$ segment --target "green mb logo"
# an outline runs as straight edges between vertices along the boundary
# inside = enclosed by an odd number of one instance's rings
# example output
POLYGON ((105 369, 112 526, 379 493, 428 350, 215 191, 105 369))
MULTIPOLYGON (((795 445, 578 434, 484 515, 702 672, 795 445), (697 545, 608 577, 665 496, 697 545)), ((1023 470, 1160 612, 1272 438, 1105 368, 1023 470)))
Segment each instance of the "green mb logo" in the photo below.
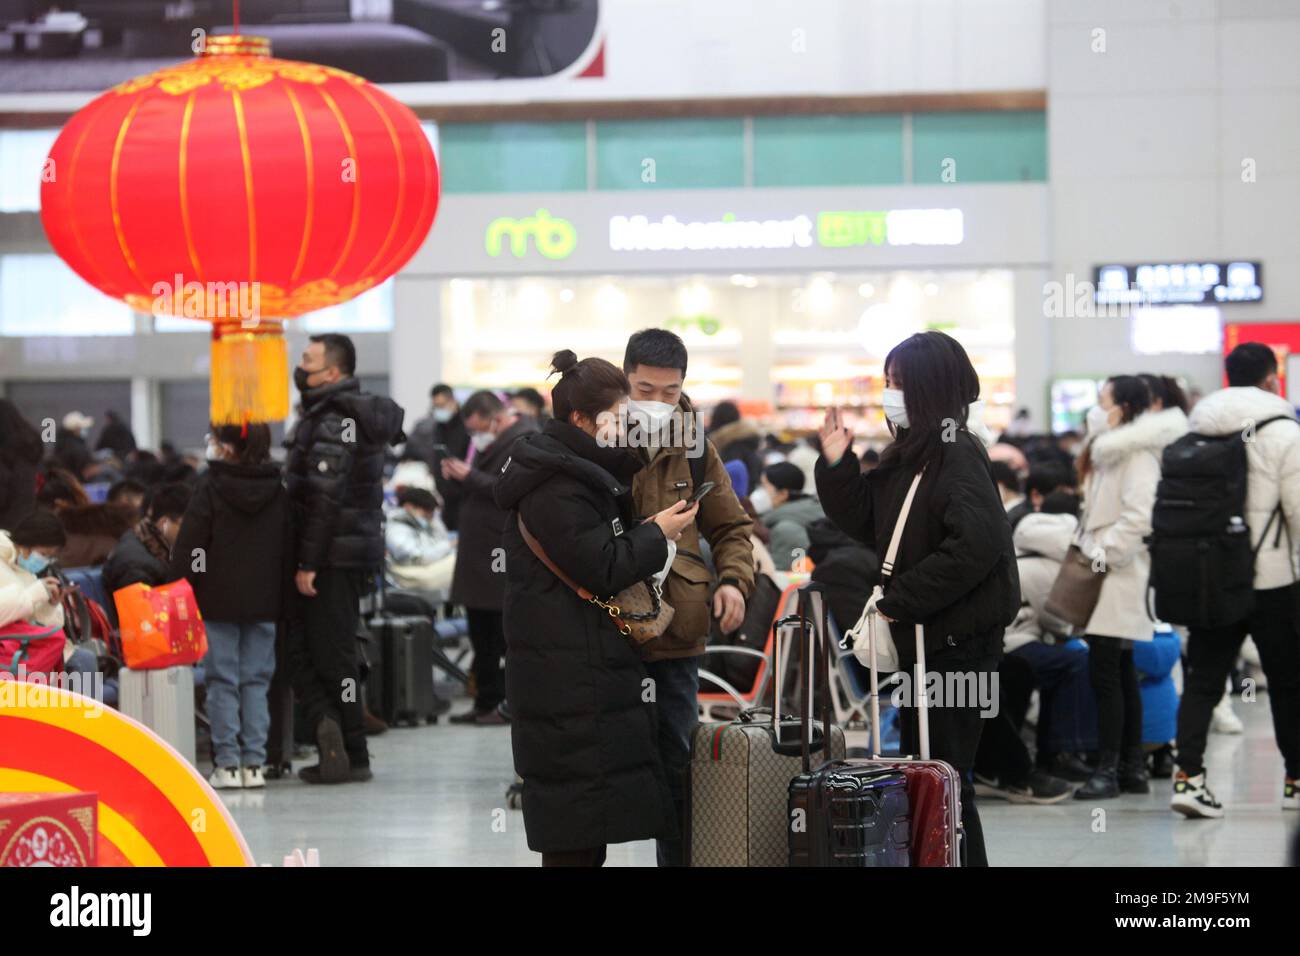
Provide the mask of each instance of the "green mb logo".
POLYGON ((570 221, 559 218, 552 218, 547 209, 538 209, 534 216, 521 219, 503 217, 495 219, 488 225, 485 237, 485 249, 489 256, 498 257, 502 254, 503 240, 508 236, 510 253, 517 258, 522 258, 527 254, 529 236, 540 254, 549 259, 557 260, 566 258, 573 252, 577 242, 576 230, 570 221))

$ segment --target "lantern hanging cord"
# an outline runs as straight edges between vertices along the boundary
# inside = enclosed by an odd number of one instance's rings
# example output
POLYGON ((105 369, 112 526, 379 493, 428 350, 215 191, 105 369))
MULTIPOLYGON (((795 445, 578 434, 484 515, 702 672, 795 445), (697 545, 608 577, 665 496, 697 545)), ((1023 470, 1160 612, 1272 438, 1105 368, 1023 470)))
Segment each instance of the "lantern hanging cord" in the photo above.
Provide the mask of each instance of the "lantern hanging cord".
POLYGON ((233 30, 235 35, 239 35, 240 31, 240 4, 239 0, 233 0, 233 30))

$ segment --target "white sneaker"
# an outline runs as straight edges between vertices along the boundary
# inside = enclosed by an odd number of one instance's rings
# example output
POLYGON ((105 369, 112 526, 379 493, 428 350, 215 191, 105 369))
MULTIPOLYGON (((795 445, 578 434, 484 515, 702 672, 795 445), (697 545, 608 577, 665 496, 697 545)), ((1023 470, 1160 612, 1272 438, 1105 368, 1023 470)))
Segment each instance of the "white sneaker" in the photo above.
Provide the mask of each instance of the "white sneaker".
POLYGON ((245 785, 241 776, 239 768, 228 767, 214 769, 209 778, 210 785, 215 789, 239 789, 245 785))
POLYGON ((1233 710, 1230 697, 1226 695, 1216 706, 1213 712, 1211 724, 1211 732, 1229 735, 1240 735, 1244 733, 1244 724, 1233 710))
POLYGON ((1287 779, 1284 784, 1284 790, 1282 803, 1283 809, 1292 810, 1300 810, 1300 779, 1287 779))
POLYGON ((243 788, 265 788, 265 781, 262 766, 250 766, 241 768, 242 781, 243 788))
POLYGON ((1189 818, 1221 818, 1224 814, 1223 808, 1206 785, 1205 771, 1191 778, 1181 770, 1175 773, 1171 803, 1171 809, 1189 818))

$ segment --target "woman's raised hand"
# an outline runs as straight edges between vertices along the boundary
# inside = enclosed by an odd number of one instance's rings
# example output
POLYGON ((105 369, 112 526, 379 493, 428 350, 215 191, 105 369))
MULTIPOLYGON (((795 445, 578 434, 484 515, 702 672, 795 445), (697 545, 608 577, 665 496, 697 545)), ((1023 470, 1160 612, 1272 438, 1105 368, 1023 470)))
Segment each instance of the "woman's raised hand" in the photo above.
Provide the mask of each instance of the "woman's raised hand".
POLYGON ((853 434, 843 423, 839 408, 832 408, 827 411, 819 435, 823 455, 827 463, 832 466, 837 465, 852 445, 853 434))

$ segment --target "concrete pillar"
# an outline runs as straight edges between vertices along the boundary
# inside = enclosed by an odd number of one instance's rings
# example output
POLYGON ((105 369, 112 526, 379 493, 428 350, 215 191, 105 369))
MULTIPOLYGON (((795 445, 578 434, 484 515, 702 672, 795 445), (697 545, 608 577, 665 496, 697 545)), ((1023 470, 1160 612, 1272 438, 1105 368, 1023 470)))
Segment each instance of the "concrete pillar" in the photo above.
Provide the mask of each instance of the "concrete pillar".
POLYGON ((405 427, 409 428, 428 412, 430 387, 441 379, 443 373, 441 281, 435 278, 399 275, 395 278, 393 327, 388 337, 390 394, 406 411, 405 427))

